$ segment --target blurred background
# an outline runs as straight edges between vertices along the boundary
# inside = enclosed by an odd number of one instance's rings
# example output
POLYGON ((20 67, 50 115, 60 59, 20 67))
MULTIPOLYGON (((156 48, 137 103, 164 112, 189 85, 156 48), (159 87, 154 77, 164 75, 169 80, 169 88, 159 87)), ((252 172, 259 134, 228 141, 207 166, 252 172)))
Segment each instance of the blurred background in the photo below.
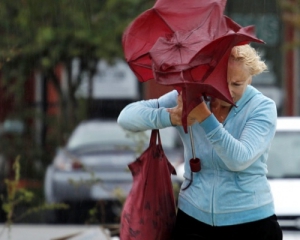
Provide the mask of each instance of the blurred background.
MULTIPOLYGON (((75 160, 85 154, 77 150, 68 148, 70 137, 76 127, 83 121, 98 120, 115 122, 120 110, 132 101, 157 97, 171 89, 164 86, 159 86, 153 82, 139 83, 124 60, 121 42, 123 31, 134 18, 154 4, 154 0, 42 0, 1 0, 0 5, 0 175, 1 204, 5 207, 1 210, 0 221, 7 221, 7 212, 13 212, 11 219, 15 222, 40 223, 46 222, 70 222, 73 217, 65 217, 72 212, 65 211, 53 217, 45 216, 54 210, 34 211, 22 218, 17 218, 28 209, 45 203, 56 203, 56 199, 50 190, 46 190, 46 174, 50 175, 49 166, 63 171, 83 171, 84 165, 75 160), (13 181, 17 179, 12 186, 16 190, 26 188, 27 192, 19 193, 22 199, 12 203, 13 196, 17 200, 16 193, 9 190, 6 179, 13 181), (56 160, 64 146, 67 153, 72 156, 71 164, 67 170, 67 160, 56 160), (28 192, 34 193, 31 197, 26 196, 28 192), (16 179, 16 169, 20 170, 16 179), (18 158, 18 165, 14 164, 18 158)), ((300 116, 300 78, 299 57, 300 0, 227 0, 226 14, 242 26, 255 25, 257 36, 265 41, 264 45, 252 44, 257 48, 268 65, 269 71, 260 75, 253 80, 253 85, 276 102, 279 116, 300 116)), ((119 210, 114 212, 116 217, 108 221, 98 212, 89 211, 89 215, 80 216, 78 222, 86 222, 92 216, 95 222, 118 223, 119 210)), ((89 153, 88 156, 102 153, 89 153)), ((94 201, 98 195, 94 193, 94 201)))

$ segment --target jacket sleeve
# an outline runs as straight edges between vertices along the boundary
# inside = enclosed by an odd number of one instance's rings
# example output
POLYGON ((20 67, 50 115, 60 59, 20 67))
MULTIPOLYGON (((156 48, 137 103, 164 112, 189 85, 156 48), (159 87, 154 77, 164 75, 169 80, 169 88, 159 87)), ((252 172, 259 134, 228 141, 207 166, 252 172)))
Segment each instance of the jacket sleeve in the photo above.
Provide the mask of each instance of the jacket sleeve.
POLYGON ((137 132, 138 131, 142 131, 150 129, 159 129, 167 127, 172 126, 169 114, 166 109, 174 107, 177 105, 177 95, 178 97, 177 91, 174 90, 164 95, 157 99, 145 100, 140 101, 132 103, 126 106, 121 112, 117 120, 119 125, 125 129, 131 131, 137 132))
POLYGON ((259 158, 268 148, 275 134, 276 128, 277 111, 275 103, 270 100, 266 100, 261 102, 250 115, 246 121, 242 133, 238 139, 235 138, 221 126, 214 116, 212 115, 200 124, 206 133, 208 139, 213 146, 217 154, 228 168, 233 171, 241 171, 247 168, 259 158))

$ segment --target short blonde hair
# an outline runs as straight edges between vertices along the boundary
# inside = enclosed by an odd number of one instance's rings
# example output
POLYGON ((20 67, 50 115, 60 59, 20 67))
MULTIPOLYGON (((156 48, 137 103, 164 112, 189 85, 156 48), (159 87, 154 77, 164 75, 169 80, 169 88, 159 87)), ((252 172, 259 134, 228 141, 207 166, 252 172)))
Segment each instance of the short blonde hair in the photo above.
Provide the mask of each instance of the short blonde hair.
POLYGON ((264 61, 262 61, 260 56, 256 50, 248 44, 237 46, 236 46, 232 48, 231 55, 236 61, 239 61, 245 64, 245 66, 249 69, 250 73, 253 76, 262 73, 262 72, 267 70, 267 67, 264 61))

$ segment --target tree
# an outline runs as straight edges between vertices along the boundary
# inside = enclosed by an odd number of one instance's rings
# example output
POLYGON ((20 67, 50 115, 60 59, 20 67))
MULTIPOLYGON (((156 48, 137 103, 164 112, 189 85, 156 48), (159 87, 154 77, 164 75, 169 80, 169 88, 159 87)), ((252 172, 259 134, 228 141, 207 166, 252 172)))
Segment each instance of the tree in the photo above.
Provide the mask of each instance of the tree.
MULTIPOLYGON (((59 103, 60 115, 55 117, 55 129, 54 134, 56 144, 60 144, 65 136, 78 123, 78 100, 74 95, 84 76, 91 79, 95 71, 97 61, 102 58, 112 63, 115 58, 123 56, 121 42, 122 34, 126 26, 139 14, 152 6, 154 1, 138 0, 48 0, 0 0, 0 58, 1 84, 6 87, 8 97, 13 96, 14 104, 14 112, 10 114, 17 118, 28 119, 33 117, 33 109, 29 106, 24 106, 25 92, 30 76, 38 72, 42 77, 44 85, 51 84, 59 96, 59 103), (66 69, 68 86, 66 92, 60 84, 60 78, 57 73, 57 66, 62 66, 66 69), (75 58, 80 62, 79 71, 77 75, 72 74, 72 64, 75 58)), ((41 116, 35 116, 41 118, 49 134, 48 122, 46 113, 47 106, 44 106, 41 116)), ((33 133, 29 136, 33 139, 33 133)))
MULTIPOLYGON (((294 28, 299 31, 300 29, 300 0, 278 0, 280 6, 282 10, 282 17, 283 21, 294 28)), ((299 47, 300 45, 300 41, 299 36, 298 38, 296 34, 294 41, 289 43, 287 47, 299 47)))

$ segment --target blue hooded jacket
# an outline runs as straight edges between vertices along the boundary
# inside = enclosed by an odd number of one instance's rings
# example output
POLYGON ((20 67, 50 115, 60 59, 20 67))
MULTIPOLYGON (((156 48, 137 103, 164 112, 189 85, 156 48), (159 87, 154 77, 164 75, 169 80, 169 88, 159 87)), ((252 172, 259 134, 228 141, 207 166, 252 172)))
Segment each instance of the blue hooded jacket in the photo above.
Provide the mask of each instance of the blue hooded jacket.
MULTIPOLYGON (((214 226, 222 226, 238 224, 259 220, 274 215, 274 207, 272 194, 266 177, 268 152, 276 129, 277 112, 275 103, 253 87, 249 85, 242 97, 230 111, 222 125, 212 114, 201 123, 195 123, 192 127, 196 157, 201 159, 201 171, 194 174, 192 185, 188 189, 179 191, 178 207, 187 214, 207 224, 214 226)), ((123 128, 133 131, 141 131, 149 129, 159 129, 172 126, 167 108, 171 108, 177 106, 177 91, 172 91, 157 99, 141 101, 130 104, 123 109, 118 118, 118 122, 123 128)), ((182 126, 176 126, 184 145, 185 171, 184 175, 185 179, 182 185, 182 189, 189 183, 190 173, 189 161, 192 157, 192 153, 189 135, 185 133, 182 126)))

